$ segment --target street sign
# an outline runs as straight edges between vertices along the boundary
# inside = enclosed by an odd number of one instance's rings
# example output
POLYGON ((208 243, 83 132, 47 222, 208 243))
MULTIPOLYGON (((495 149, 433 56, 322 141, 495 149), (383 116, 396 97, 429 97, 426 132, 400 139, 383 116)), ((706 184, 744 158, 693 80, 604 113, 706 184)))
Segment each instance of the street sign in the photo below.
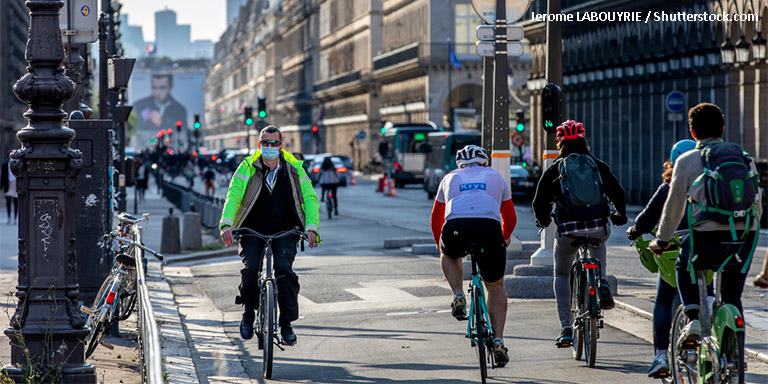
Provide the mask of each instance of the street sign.
POLYGON ((59 24, 64 43, 68 42, 70 36, 72 43, 92 43, 97 41, 98 15, 98 10, 96 0, 64 0, 64 5, 61 9, 59 15, 59 24), (71 17, 71 26, 68 20, 68 10, 71 17))
MULTIPOLYGON (((483 41, 491 41, 495 40, 495 25, 479 25, 476 29, 477 39, 483 41)), ((510 25, 507 25, 507 41, 518 41, 524 39, 524 29, 521 25, 514 24, 510 25)))
POLYGON ((681 92, 676 90, 669 93, 666 98, 666 107, 669 112, 674 113, 679 113, 683 112, 686 106, 686 102, 685 95, 681 92))
POLYGON ((684 119, 684 114, 682 113, 669 113, 668 115, 667 113, 668 121, 678 122, 676 121, 683 121, 684 119))
POLYGON ((518 132, 514 134, 511 138, 511 142, 513 146, 517 147, 521 147, 525 144, 525 139, 523 134, 518 132))
MULTIPOLYGON (((497 0, 472 0, 472 5, 476 13, 488 24, 496 24, 496 4, 497 0)), ((529 7, 531 0, 505 0, 506 16, 506 23, 512 23, 520 19, 529 7)))
POLYGON ((361 129, 357 135, 357 139, 362 140, 364 140, 366 137, 366 131, 361 129))
MULTIPOLYGON (((491 57, 495 55, 495 43, 491 41, 478 41, 476 44, 476 51, 479 56, 486 57, 491 57)), ((522 56, 524 52, 524 48, 522 42, 518 41, 508 41, 507 44, 507 56, 522 56)))

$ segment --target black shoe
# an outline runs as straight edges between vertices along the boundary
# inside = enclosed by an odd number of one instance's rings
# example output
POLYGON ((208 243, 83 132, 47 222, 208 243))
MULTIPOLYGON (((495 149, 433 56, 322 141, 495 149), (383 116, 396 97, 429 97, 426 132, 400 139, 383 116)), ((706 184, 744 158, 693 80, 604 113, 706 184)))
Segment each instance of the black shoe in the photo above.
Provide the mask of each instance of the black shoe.
POLYGON ((600 305, 603 310, 609 310, 614 308, 615 304, 609 284, 606 280, 601 280, 601 283, 599 287, 600 297, 600 305))
POLYGON ((281 335, 283 340, 282 344, 290 346, 295 345, 297 341, 297 337, 293 331, 292 326, 289 325, 285 327, 281 327, 281 335))
POLYGON ((573 331, 571 327, 564 327, 561 331, 560 336, 557 338, 555 343, 558 348, 568 348, 573 346, 573 331))
POLYGON ((242 339, 246 340, 250 340, 253 336, 254 332, 253 330, 253 326, 255 319, 255 314, 253 310, 246 310, 243 315, 240 326, 240 334, 242 339))
POLYGON ((338 214, 339 216, 338 211, 336 211, 334 212, 335 216, 338 216, 338 214))

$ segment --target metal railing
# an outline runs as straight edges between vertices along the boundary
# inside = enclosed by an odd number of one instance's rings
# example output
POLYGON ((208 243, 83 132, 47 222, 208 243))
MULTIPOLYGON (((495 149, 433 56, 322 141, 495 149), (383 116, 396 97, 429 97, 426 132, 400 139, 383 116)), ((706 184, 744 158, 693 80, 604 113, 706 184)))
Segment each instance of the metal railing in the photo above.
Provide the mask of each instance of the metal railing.
MULTIPOLYGON (((156 384, 160 384, 165 383, 163 376, 163 366, 159 327, 156 321, 150 300, 149 291, 146 284, 146 272, 144 269, 144 250, 139 247, 134 247, 134 257, 136 268, 137 289, 139 312, 138 331, 140 366, 140 372, 143 383, 156 384)), ((135 241, 141 244, 141 228, 135 228, 135 241)))

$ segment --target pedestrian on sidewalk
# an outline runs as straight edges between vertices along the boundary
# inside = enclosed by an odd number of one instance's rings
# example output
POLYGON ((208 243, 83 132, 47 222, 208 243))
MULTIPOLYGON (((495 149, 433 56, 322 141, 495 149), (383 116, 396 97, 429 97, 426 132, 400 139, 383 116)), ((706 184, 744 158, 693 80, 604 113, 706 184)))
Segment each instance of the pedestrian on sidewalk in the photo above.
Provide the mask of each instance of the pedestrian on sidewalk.
POLYGON ((754 285, 760 288, 768 289, 768 250, 764 257, 761 273, 757 275, 754 281, 754 285))
POLYGON ((148 187, 148 171, 147 166, 142 157, 137 157, 136 176, 136 185, 138 196, 140 201, 144 201, 145 192, 148 187))
MULTIPOLYGON (((283 149, 283 136, 278 127, 270 125, 261 131, 257 150, 241 162, 232 178, 222 213, 219 227, 225 247, 234 243, 233 228, 246 227, 265 235, 271 235, 299 227, 307 235, 310 249, 317 246, 319 237, 319 204, 312 184, 301 164, 291 153, 283 149)), ((296 343, 297 338, 290 323, 298 318, 298 295, 300 287, 297 274, 292 269, 297 250, 298 235, 276 239, 272 243, 275 275, 277 280, 279 314, 278 323, 284 344, 291 345, 296 343)), ((240 240, 239 251, 244 267, 241 271, 240 295, 236 299, 236 303, 245 305, 240 328, 240 336, 246 340, 253 338, 253 324, 255 320, 255 311, 259 304, 258 276, 262 267, 261 262, 265 243, 261 238, 245 237, 240 240)))
POLYGON ((211 165, 207 165, 203 172, 203 179, 205 186, 205 196, 215 196, 215 190, 216 190, 214 182, 216 176, 214 171, 211 165), (209 189, 211 192, 209 195, 209 189))
POLYGON ((0 175, 0 188, 2 190, 6 200, 7 214, 7 220, 6 224, 17 224, 18 210, 18 203, 17 184, 15 175, 11 172, 10 165, 10 161, 3 163, 0 175))

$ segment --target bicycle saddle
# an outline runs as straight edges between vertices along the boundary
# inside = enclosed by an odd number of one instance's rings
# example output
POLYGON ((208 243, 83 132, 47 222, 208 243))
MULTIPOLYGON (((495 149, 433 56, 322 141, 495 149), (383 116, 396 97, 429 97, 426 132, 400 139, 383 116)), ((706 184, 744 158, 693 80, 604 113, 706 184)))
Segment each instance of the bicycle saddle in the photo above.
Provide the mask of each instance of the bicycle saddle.
POLYGON ((469 243, 464 246, 464 249, 463 254, 466 255, 478 255, 482 252, 482 248, 479 244, 475 243, 469 243))
POLYGON ((598 239, 580 238, 576 238, 571 244, 572 246, 577 248, 583 246, 583 245, 587 245, 591 248, 595 248, 599 247, 602 243, 602 241, 598 239))

